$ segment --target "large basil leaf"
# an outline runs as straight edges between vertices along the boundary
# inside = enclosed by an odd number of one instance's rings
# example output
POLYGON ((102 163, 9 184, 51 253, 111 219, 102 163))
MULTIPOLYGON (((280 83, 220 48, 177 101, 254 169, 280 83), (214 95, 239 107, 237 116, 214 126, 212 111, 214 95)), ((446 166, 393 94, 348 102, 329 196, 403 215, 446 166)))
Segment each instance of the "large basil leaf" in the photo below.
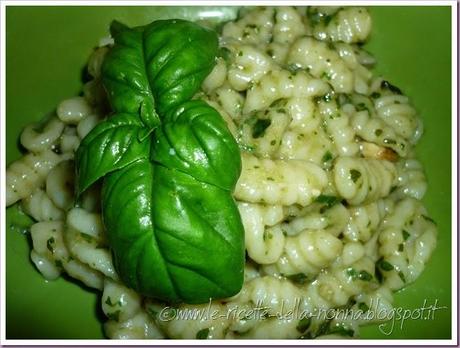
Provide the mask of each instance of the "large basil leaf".
POLYGON ((240 290, 243 282, 243 272, 245 259, 244 238, 244 232, 238 210, 230 193, 215 186, 198 181, 191 176, 173 169, 156 166, 154 178, 156 186, 152 201, 155 207, 154 214, 155 227, 158 241, 164 246, 164 257, 170 263, 170 275, 187 283, 179 285, 182 299, 188 303, 202 303, 207 301, 211 298, 223 298, 234 295, 240 290))
POLYGON ((191 98, 196 92, 205 78, 213 68, 218 47, 216 33, 191 22, 176 19, 156 21, 145 27, 129 29, 116 22, 112 24, 111 31, 115 41, 115 45, 105 58, 102 68, 103 83, 108 93, 112 108, 118 112, 127 112, 139 114, 146 126, 153 128, 160 123, 156 111, 161 115, 173 107, 191 98))
POLYGON ((142 159, 114 173, 108 175, 104 182, 102 194, 103 202, 103 217, 114 256, 115 264, 120 276, 126 284, 142 294, 173 302, 201 303, 206 302, 211 298, 221 298, 231 296, 238 292, 242 286, 244 259, 243 229, 238 211, 230 193, 219 188, 199 181, 188 175, 173 169, 169 169, 142 159))
POLYGON ((115 112, 139 114, 142 120, 147 127, 153 128, 160 123, 159 118, 155 110, 155 103, 154 98, 147 75, 144 57, 144 51, 143 30, 140 28, 130 29, 115 21, 111 26, 111 32, 115 40, 115 44, 107 54, 104 60, 101 70, 104 86, 107 91, 108 97, 112 108, 115 112))
POLYGON ((190 99, 197 92, 206 76, 210 73, 215 64, 215 60, 218 50, 218 40, 216 32, 202 27, 194 23, 184 20, 174 19, 168 20, 156 21, 147 26, 144 33, 146 62, 148 66, 149 78, 156 100, 156 109, 162 115, 174 107, 190 99))
POLYGON ((154 188, 153 173, 153 166, 149 160, 144 158, 106 176, 103 184, 102 195, 102 206, 103 220, 112 250, 115 266, 120 276, 128 286, 150 296, 154 294, 160 298, 175 299, 179 298, 169 276, 166 265, 156 240, 152 217, 154 207, 152 205, 152 193, 154 188))
POLYGON ((233 190, 241 171, 241 164, 239 148, 221 115, 204 101, 194 100, 183 104, 165 116, 163 125, 155 131, 155 139, 152 145, 152 159, 157 162, 169 168, 173 168, 186 173, 201 181, 229 190, 233 190))
POLYGON ((148 133, 141 122, 135 115, 129 114, 116 114, 105 121, 97 125, 82 141, 76 153, 75 159, 77 164, 77 194, 80 194, 96 181, 110 172, 121 168, 141 158, 149 156, 150 137, 143 141, 139 140, 145 138, 148 133))

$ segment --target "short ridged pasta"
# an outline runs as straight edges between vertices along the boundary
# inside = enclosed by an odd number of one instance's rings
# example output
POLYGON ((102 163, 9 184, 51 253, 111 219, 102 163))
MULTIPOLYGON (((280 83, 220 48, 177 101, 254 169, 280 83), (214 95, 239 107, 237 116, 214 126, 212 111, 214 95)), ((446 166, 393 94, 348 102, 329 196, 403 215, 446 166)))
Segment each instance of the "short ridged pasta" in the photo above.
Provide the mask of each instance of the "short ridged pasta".
POLYGON ((57 115, 61 121, 67 124, 71 124, 75 125, 77 124, 86 117, 91 114, 92 110, 90 106, 87 102, 84 97, 75 97, 68 99, 61 102, 57 109, 57 115))
POLYGON ((355 113, 351 118, 351 124, 357 135, 365 140, 393 150, 398 154, 403 157, 407 155, 408 144, 406 140, 400 136, 396 134, 393 128, 389 127, 384 121, 379 118, 370 116, 368 111, 364 110, 355 113))
POLYGON ((269 227, 274 225, 283 219, 283 211, 281 206, 264 206, 256 204, 246 203, 240 203, 238 206, 245 231, 245 243, 248 256, 259 264, 267 264, 272 263, 278 260, 283 250, 285 238, 283 232, 279 226, 269 227))
POLYGON ((409 283, 412 283, 422 272, 436 245, 436 226, 431 218, 428 217, 425 209, 420 201, 412 198, 407 198, 400 201, 395 207, 394 212, 387 217, 385 222, 382 226, 379 235, 379 253, 383 260, 391 266, 381 267, 385 282, 388 287, 393 290, 397 290, 409 283))
POLYGON ((358 205, 364 203, 369 203, 388 195, 392 186, 394 185, 396 177, 396 170, 394 164, 388 161, 382 160, 341 157, 335 162, 334 169, 334 182, 340 195, 353 205, 358 205))
POLYGON ((341 253, 343 245, 341 241, 336 237, 322 230, 306 230, 293 237, 287 237, 285 243, 283 253, 280 258, 276 263, 276 269, 279 274, 286 275, 304 274, 309 277, 315 276, 321 269, 326 267, 341 253))
POLYGON ((243 107, 245 99, 245 97, 237 91, 231 87, 228 83, 224 83, 223 85, 213 91, 207 101, 209 101, 211 105, 220 111, 221 110, 225 111, 233 120, 238 120, 241 116, 243 107))
POLYGON ((262 112, 252 113, 240 121, 239 138, 239 142, 249 149, 255 154, 262 157, 276 157, 276 155, 280 146, 280 140, 288 126, 290 121, 290 117, 284 107, 271 107, 262 112), (259 130, 261 125, 266 128, 260 133, 259 130))
POLYGON ((292 46, 287 59, 288 64, 294 64, 304 69, 317 78, 321 78, 322 80, 330 83, 338 93, 349 93, 353 92, 354 84, 354 78, 353 73, 346 65, 335 50, 329 48, 327 43, 316 40, 310 37, 304 37, 297 40, 292 46))
POLYGON ((106 278, 104 281, 104 290, 102 294, 102 309, 105 315, 111 320, 119 322, 123 322, 133 317, 141 311, 141 298, 136 292, 115 281, 106 278))
POLYGON ((72 158, 74 153, 77 149, 80 143, 80 140, 77 134, 76 129, 75 127, 70 126, 66 126, 60 138, 59 144, 59 148, 62 153, 68 153, 72 155, 72 158))
POLYGON ((251 44, 268 43, 272 38, 272 33, 274 22, 274 18, 275 12, 273 8, 266 7, 268 8, 249 10, 243 9, 240 18, 235 21, 231 21, 225 24, 222 31, 222 36, 224 40, 230 38, 246 44, 251 44))
POLYGON ((69 209, 74 203, 74 192, 75 170, 73 161, 62 161, 55 166, 48 174, 46 181, 46 193, 57 207, 65 211, 69 209))
POLYGON ((230 67, 228 73, 228 82, 235 90, 240 91, 247 89, 252 84, 259 82, 264 75, 272 69, 272 62, 269 56, 253 47, 254 46, 240 46, 233 63, 230 67))
POLYGON ((327 157, 331 157, 328 160, 329 164, 335 156, 336 147, 323 127, 319 127, 321 128, 308 132, 293 130, 289 130, 284 133, 278 152, 278 157, 284 159, 290 159, 307 161, 312 162, 320 166, 324 165, 324 159, 327 157))
POLYGON ((327 83, 302 71, 299 71, 294 74, 286 70, 274 70, 260 77, 259 83, 253 84, 247 91, 245 103, 243 109, 244 114, 256 110, 261 110, 266 108, 276 100, 286 98, 305 98, 323 95, 329 91, 329 87, 327 83))
POLYGON ((285 310, 294 309, 298 302, 302 302, 303 300, 301 290, 288 281, 269 276, 266 276, 254 279, 244 284, 243 288, 240 292, 234 299, 241 303, 251 302, 252 304, 256 304, 260 307, 267 307, 268 312, 271 314, 276 315, 276 313, 280 313, 282 308, 285 310))
POLYGON ((279 160, 261 159, 251 155, 242 153, 242 172, 237 184, 234 195, 237 199, 245 202, 288 205, 296 203, 304 206, 312 202, 321 192, 327 183, 327 177, 323 169, 312 163, 294 160, 279 160))
POLYGON ((39 222, 44 221, 50 221, 63 220, 65 215, 63 211, 57 207, 49 197, 44 190, 38 188, 29 196, 21 201, 21 205, 24 212, 39 222))
POLYGON ((397 170, 398 174, 397 183, 398 188, 394 191, 394 195, 398 197, 402 197, 407 196, 420 200, 424 197, 427 189, 427 184, 423 168, 419 161, 415 159, 405 159, 407 160, 402 160, 397 163, 397 170))
POLYGON ((349 209, 350 218, 343 232, 346 239, 353 241, 367 242, 371 237, 377 231, 380 224, 388 213, 392 212, 394 208, 394 202, 388 199, 381 199, 374 202, 362 205, 351 207, 349 209))
POLYGON ((349 213, 342 203, 335 204, 331 207, 319 203, 315 203, 308 206, 295 213, 295 216, 287 222, 282 223, 281 227, 288 236, 293 236, 298 234, 304 230, 322 230, 335 236, 337 236, 342 233, 349 219, 349 213))
POLYGON ((105 276, 115 280, 119 279, 117 274, 116 274, 112 259, 112 255, 108 249, 104 247, 100 247, 97 240, 92 238, 85 234, 80 233, 72 227, 67 227, 65 234, 65 240, 67 248, 74 259, 86 265, 91 269, 99 272, 105 276))
POLYGON ((385 95, 374 100, 375 109, 378 116, 395 131, 395 133, 404 138, 410 140, 414 138, 418 126, 415 109, 409 104, 409 100, 406 96, 394 94, 392 95, 385 95))
POLYGON ((63 221, 52 221, 48 222, 40 222, 31 226, 31 234, 33 245, 33 249, 31 253, 31 257, 33 261, 46 278, 51 280, 54 279, 61 273, 62 269, 72 277, 79 280, 87 286, 98 289, 102 289, 103 285, 103 278, 102 274, 77 260, 75 260, 69 252, 67 244, 64 239, 65 233, 64 234, 65 227, 63 221), (45 259, 47 263, 47 267, 42 267, 45 259))
POLYGON ((62 232, 64 227, 63 221, 50 221, 48 222, 39 222, 32 225, 30 231, 33 245, 33 249, 31 252, 31 258, 37 268, 47 280, 54 280, 60 275, 63 264, 69 260, 69 255, 67 250, 64 245, 62 232))
POLYGON ((205 91, 211 91, 222 86, 226 80, 227 70, 227 66, 225 60, 222 58, 218 58, 216 64, 211 72, 202 83, 202 89, 205 91))
POLYGON ((11 205, 19 200, 27 197, 37 188, 43 185, 48 174, 54 166, 64 159, 63 157, 58 155, 50 150, 46 150, 38 154, 30 153, 9 165, 6 172, 6 204, 7 206, 11 205))
POLYGON ((50 148, 54 145, 61 135, 64 129, 64 123, 55 117, 53 117, 50 121, 45 124, 41 130, 37 130, 38 126, 34 124, 27 126, 21 134, 20 141, 23 146, 29 151, 36 153, 38 153, 50 148))
POLYGON ((326 272, 320 274, 312 285, 320 296, 332 307, 342 306, 346 304, 350 298, 373 288, 374 284, 371 280, 374 273, 374 263, 371 259, 364 257, 352 264, 351 266, 333 267, 326 272), (364 273, 366 276, 359 276, 364 273))
POLYGON ((285 44, 291 44, 294 40, 303 35, 306 29, 301 17, 297 11, 293 8, 289 7, 281 7, 276 9, 275 16, 275 23, 273 27, 273 42, 285 44))
POLYGON ((366 59, 362 56, 364 56, 363 50, 356 46, 340 42, 334 45, 336 50, 340 57, 345 63, 349 68, 353 70, 355 76, 354 81, 354 91, 358 93, 368 95, 370 91, 370 87, 372 75, 372 72, 368 69, 368 65, 372 65, 373 61, 370 59, 366 59))
MULTIPOLYGON (((332 18, 327 25, 321 24, 314 26, 313 30, 313 34, 316 39, 337 42, 355 43, 364 42, 367 38, 369 36, 372 24, 371 18, 367 10, 362 7, 345 7, 330 15, 332 18)), ((322 12, 317 9, 316 9, 317 12, 322 12)))
POLYGON ((342 111, 338 109, 336 102, 327 102, 321 101, 318 106, 320 115, 323 117, 324 127, 331 140, 335 143, 336 152, 341 156, 355 156, 359 150, 359 146, 355 140, 355 132, 350 123, 349 117, 342 111))

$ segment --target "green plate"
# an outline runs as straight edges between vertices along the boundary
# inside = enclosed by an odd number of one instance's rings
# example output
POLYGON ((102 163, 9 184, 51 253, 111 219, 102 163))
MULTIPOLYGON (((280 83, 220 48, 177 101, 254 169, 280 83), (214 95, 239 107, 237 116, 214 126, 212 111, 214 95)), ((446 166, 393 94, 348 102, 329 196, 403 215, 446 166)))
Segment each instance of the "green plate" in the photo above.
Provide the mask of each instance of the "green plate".
MULTIPOLYGON (((424 200, 428 210, 438 224, 439 232, 438 246, 424 273, 415 283, 396 295, 396 307, 411 310, 412 319, 395 321, 393 329, 390 323, 381 330, 376 325, 362 329, 363 338, 451 338, 451 7, 371 7, 374 24, 371 43, 367 47, 378 59, 376 70, 404 91, 412 100, 425 123, 425 134, 417 149, 428 178, 429 190, 424 200), (416 309, 423 307, 425 299, 425 307, 436 304, 443 308, 430 313, 426 310, 419 320, 416 309)), ((59 101, 79 93, 83 68, 92 49, 107 32, 108 25, 113 18, 131 25, 145 24, 155 19, 175 17, 195 19, 199 17, 230 19, 236 12, 236 8, 228 7, 72 7, 22 7, 8 6, 6 13, 7 62, 6 121, 7 164, 21 156, 17 140, 23 125, 40 119, 54 109, 59 101)), ((100 321, 103 317, 99 309, 100 295, 81 287, 78 283, 64 279, 51 282, 44 281, 29 260, 30 242, 28 236, 24 234, 30 221, 14 207, 7 210, 6 243, 6 338, 103 338, 100 321)))

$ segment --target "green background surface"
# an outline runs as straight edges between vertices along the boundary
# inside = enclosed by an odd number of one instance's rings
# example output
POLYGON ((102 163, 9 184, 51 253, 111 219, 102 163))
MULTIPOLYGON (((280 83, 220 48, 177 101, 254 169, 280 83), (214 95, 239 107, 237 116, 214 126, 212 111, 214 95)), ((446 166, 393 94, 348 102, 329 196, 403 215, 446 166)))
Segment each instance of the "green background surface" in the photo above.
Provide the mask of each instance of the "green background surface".
MULTIPOLYGON (((428 305, 436 303, 447 308, 436 311, 434 320, 409 320, 396 322, 391 335, 387 336, 375 326, 362 328, 362 338, 451 338, 451 71, 451 7, 370 7, 374 23, 371 42, 366 47, 379 59, 375 70, 401 89, 410 97, 425 123, 425 134, 417 148, 418 155, 424 165, 429 184, 429 189, 424 201, 439 230, 438 246, 424 273, 415 283, 397 294, 395 306, 410 309, 421 308, 425 298, 428 305)), ((26 123, 38 120, 53 111, 59 101, 79 93, 82 86, 81 79, 83 68, 91 51, 100 38, 108 34, 107 28, 113 18, 131 25, 145 24, 155 19, 175 17, 195 19, 199 16, 229 19, 236 14, 235 8, 227 7, 168 7, 18 7, 8 6, 6 15, 7 61, 6 119, 7 164, 19 157, 18 136, 26 123)), ((29 221, 14 206, 7 210, 6 243, 6 319, 7 338, 103 338, 100 321, 103 317, 99 309, 100 295, 66 279, 49 282, 44 281, 29 260, 30 242, 25 232, 29 221)), ((390 331, 390 326, 385 326, 385 331, 390 331)))

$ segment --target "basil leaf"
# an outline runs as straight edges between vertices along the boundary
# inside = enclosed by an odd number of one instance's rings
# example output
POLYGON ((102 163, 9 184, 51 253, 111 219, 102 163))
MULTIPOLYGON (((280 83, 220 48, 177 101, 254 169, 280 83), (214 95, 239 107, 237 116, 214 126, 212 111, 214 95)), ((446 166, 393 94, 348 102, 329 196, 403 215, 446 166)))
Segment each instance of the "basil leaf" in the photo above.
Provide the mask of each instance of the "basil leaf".
POLYGON ((108 176, 104 182, 102 194, 103 204, 103 217, 114 258, 115 265, 121 278, 128 286, 145 295, 176 302, 199 303, 207 302, 211 298, 221 298, 234 295, 240 290, 243 280, 244 253, 243 230, 238 211, 230 193, 211 185, 197 181, 193 177, 175 170, 152 164, 147 159, 142 159, 108 176), (223 272, 224 268, 233 272, 223 272))
POLYGON ((96 126, 82 141, 76 153, 77 173, 77 195, 81 194, 93 183, 110 172, 121 168, 143 157, 149 157, 150 138, 145 141, 138 140, 144 138, 147 131, 143 126, 136 116, 128 114, 117 114, 96 126))
POLYGON ((191 175, 196 179, 219 187, 226 190, 233 190, 241 171, 241 160, 238 146, 221 115, 214 109, 203 101, 195 100, 183 104, 165 117, 163 126, 156 131, 152 151, 152 159, 166 167, 173 168, 191 175))
POLYGON ((145 125, 150 128, 154 128, 160 123, 157 111, 161 115, 176 106, 188 100, 197 92, 205 78, 213 68, 218 48, 216 33, 191 22, 175 19, 156 21, 145 27, 130 29, 117 22, 112 23, 112 33, 114 37, 115 45, 107 55, 102 66, 102 73, 103 83, 108 93, 112 108, 117 112, 126 112, 139 114, 145 125))
POLYGON ((169 264, 170 276, 174 279, 182 300, 188 303, 201 303, 206 302, 211 298, 225 298, 236 294, 241 288, 243 281, 243 272, 245 259, 244 238, 244 231, 237 207, 230 193, 212 185, 198 181, 191 176, 173 169, 169 169, 161 166, 156 166, 154 180, 156 185, 153 195, 152 203, 156 207, 153 212, 157 239, 162 248, 163 255, 169 264))
POLYGON ((102 210, 103 220, 114 259, 114 264, 122 280, 130 287, 149 295, 156 294, 159 298, 172 299, 178 299, 178 295, 170 278, 166 264, 156 240, 152 215, 153 208, 152 203, 152 193, 154 185, 154 167, 147 158, 143 158, 122 169, 108 175, 104 181, 102 191, 102 210))
POLYGON ((177 19, 163 20, 153 22, 145 28, 144 39, 145 57, 152 89, 156 98, 156 109, 162 115, 171 109, 192 98, 199 89, 204 80, 214 67, 216 57, 218 53, 218 40, 216 32, 188 21, 177 19))
POLYGON ((130 29, 117 22, 113 22, 111 26, 111 31, 115 41, 115 45, 107 54, 102 65, 101 70, 103 84, 107 92, 112 109, 116 112, 138 114, 145 125, 150 128, 154 128, 160 123, 159 118, 155 110, 155 102, 146 71, 146 67, 144 59, 143 32, 141 29, 130 29))

